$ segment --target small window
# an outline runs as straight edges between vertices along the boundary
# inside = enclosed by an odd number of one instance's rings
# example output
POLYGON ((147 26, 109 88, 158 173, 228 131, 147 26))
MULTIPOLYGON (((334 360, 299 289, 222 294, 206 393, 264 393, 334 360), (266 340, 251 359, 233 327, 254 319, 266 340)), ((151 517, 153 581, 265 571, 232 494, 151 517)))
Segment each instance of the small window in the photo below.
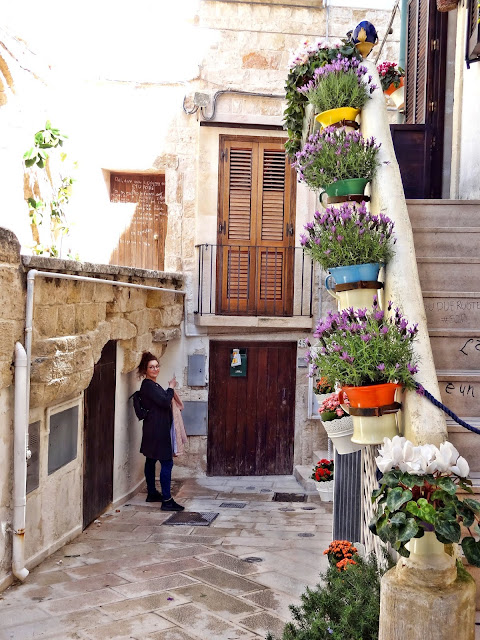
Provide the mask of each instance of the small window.
POLYGON ((60 411, 56 413, 52 413, 48 416, 49 430, 48 461, 48 473, 49 475, 62 467, 77 457, 77 443, 78 425, 79 409, 78 404, 74 406, 60 411))
POLYGON ((29 434, 28 447, 31 453, 31 457, 27 460, 27 477, 26 490, 27 494, 39 487, 39 459, 40 437, 40 421, 37 421, 29 425, 29 434))
POLYGON ((112 172, 110 178, 110 199, 112 203, 136 205, 130 221, 119 239, 117 247, 112 253, 109 263, 145 269, 164 270, 165 240, 167 229, 167 208, 165 202, 165 176, 156 174, 140 174, 118 173, 112 172))

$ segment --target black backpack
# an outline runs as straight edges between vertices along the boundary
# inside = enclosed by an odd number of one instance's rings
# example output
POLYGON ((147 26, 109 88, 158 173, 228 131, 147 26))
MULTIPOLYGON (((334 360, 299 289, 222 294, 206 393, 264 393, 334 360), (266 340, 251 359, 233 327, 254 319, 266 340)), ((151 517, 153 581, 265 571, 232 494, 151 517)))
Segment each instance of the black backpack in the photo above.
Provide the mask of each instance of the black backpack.
POLYGON ((129 397, 133 399, 133 405, 136 416, 141 421, 145 419, 149 412, 149 410, 144 407, 142 403, 140 391, 137 390, 129 397))

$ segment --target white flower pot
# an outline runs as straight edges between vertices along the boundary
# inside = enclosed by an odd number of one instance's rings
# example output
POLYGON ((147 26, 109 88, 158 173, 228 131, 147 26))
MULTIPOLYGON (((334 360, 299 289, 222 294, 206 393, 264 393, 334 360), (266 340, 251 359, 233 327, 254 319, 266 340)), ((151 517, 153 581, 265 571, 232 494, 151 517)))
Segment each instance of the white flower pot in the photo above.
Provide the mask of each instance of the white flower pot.
POLYGON ((352 453, 361 450, 365 445, 353 443, 351 439, 354 431, 353 420, 351 416, 347 415, 341 418, 329 421, 321 421, 338 454, 343 455, 352 453))
POLYGON ((385 437, 392 439, 395 435, 398 435, 398 431, 396 419, 396 414, 385 414, 387 415, 369 417, 361 416, 352 416, 354 429, 354 433, 352 440, 354 443, 368 445, 382 444, 385 437))
POLYGON ((390 94, 390 97, 393 101, 398 110, 404 108, 404 99, 405 91, 404 86, 401 86, 390 94))
POLYGON ((316 488, 322 502, 333 502, 334 480, 323 482, 316 482, 316 488))

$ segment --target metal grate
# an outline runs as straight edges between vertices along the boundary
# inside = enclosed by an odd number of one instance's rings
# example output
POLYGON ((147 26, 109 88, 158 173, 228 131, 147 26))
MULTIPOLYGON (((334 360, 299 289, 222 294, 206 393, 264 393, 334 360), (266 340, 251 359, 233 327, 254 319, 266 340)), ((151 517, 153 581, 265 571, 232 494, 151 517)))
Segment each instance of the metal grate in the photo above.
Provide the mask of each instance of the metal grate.
POLYGON ((39 463, 40 441, 40 421, 37 421, 29 425, 29 432, 28 447, 31 452, 31 456, 27 463, 27 477, 26 490, 27 494, 39 487, 39 463))
POLYGON ((252 557, 248 557, 241 559, 245 562, 250 563, 256 563, 263 562, 263 559, 259 557, 251 556, 252 557))
POLYGON ((306 494, 286 493, 279 493, 275 492, 273 497, 273 501, 280 502, 305 502, 307 497, 306 494))
POLYGON ((77 440, 78 426, 79 406, 77 405, 67 409, 50 415, 49 424, 48 463, 48 474, 51 474, 73 460, 77 457, 77 440))
POLYGON ((245 507, 247 503, 243 502, 223 502, 218 506, 221 508, 236 508, 240 509, 245 507))
POLYGON ((162 523, 163 525, 186 526, 209 526, 219 514, 212 512, 175 512, 172 516, 162 523))
POLYGON ((302 537, 305 538, 310 537, 314 537, 315 534, 311 533, 297 533, 298 537, 302 537))

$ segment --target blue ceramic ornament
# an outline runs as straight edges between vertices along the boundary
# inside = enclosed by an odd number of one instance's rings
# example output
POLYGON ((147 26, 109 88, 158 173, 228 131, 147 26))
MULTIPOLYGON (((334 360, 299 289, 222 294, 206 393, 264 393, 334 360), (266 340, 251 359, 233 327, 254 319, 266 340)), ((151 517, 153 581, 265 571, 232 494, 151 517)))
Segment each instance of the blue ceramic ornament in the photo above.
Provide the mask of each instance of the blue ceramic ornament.
POLYGON ((373 24, 366 20, 360 22, 353 31, 352 40, 357 50, 363 58, 366 58, 378 41, 378 37, 377 32, 373 24))

